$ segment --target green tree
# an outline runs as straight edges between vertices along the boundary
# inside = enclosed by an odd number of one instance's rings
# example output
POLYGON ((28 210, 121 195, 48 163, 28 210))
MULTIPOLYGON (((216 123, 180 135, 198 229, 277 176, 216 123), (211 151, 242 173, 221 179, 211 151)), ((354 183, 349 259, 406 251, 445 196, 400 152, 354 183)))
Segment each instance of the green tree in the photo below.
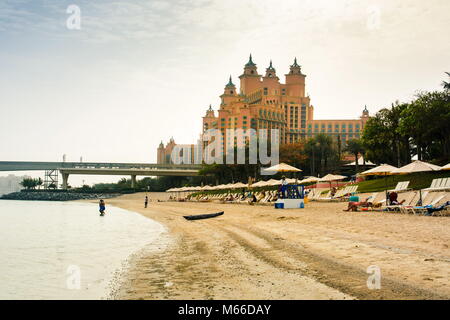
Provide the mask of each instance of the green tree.
POLYGON ((433 92, 423 92, 418 94, 413 102, 401 112, 401 119, 399 123, 399 130, 402 134, 411 136, 412 151, 413 155, 417 154, 419 160, 430 160, 437 159, 448 160, 450 155, 450 96, 447 91, 440 92, 437 91, 433 92))
POLYGON ((28 190, 33 189, 37 186, 37 179, 29 178, 24 178, 20 183, 22 186, 28 190))
POLYGON ((352 139, 348 141, 347 140, 347 144, 345 148, 346 151, 354 155, 355 157, 355 173, 356 175, 359 171, 358 156, 359 154, 364 152, 364 149, 362 141, 358 139, 352 139))

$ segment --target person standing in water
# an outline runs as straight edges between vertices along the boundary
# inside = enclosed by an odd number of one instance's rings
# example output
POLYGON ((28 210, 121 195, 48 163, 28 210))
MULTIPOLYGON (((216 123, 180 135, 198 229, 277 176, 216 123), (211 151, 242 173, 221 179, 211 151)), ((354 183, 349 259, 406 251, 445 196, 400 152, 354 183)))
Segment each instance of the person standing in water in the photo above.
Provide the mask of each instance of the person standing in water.
POLYGON ((100 199, 99 204, 99 208, 100 216, 104 216, 106 207, 105 208, 105 203, 103 199, 100 199))
POLYGON ((148 202, 148 197, 146 194, 144 202, 144 207, 147 208, 148 202))

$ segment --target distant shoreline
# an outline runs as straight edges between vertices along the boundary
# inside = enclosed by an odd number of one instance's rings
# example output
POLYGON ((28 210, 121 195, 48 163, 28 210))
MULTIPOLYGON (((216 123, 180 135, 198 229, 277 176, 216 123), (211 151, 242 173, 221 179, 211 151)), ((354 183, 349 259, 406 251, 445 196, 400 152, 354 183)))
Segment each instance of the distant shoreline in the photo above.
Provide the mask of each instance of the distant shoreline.
POLYGON ((9 200, 32 201, 62 201, 85 200, 93 200, 102 198, 106 199, 116 197, 121 194, 117 193, 94 193, 66 192, 47 192, 16 192, 0 196, 0 200, 9 200))

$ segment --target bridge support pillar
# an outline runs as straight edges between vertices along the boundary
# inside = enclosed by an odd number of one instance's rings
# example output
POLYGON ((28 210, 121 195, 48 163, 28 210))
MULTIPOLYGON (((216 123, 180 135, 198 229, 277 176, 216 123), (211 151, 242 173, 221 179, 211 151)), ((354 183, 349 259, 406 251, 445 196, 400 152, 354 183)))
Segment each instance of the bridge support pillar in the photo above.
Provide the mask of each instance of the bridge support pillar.
POLYGON ((136 188, 136 181, 137 183, 136 179, 136 175, 132 175, 131 178, 131 188, 136 188))
POLYGON ((68 182, 69 174, 67 173, 62 173, 63 182, 62 183, 62 188, 65 190, 69 189, 68 188, 68 182))

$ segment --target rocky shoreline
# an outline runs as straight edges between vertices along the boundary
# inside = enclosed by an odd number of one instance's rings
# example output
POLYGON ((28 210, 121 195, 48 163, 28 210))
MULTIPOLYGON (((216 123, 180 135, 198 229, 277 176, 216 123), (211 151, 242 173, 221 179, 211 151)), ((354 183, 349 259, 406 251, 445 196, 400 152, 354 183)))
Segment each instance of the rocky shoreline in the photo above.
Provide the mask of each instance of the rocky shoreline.
POLYGON ((20 200, 43 201, 62 201, 85 200, 91 200, 103 198, 111 198, 115 197, 119 195, 118 193, 86 193, 72 192, 16 192, 0 196, 0 199, 5 200, 20 200))

